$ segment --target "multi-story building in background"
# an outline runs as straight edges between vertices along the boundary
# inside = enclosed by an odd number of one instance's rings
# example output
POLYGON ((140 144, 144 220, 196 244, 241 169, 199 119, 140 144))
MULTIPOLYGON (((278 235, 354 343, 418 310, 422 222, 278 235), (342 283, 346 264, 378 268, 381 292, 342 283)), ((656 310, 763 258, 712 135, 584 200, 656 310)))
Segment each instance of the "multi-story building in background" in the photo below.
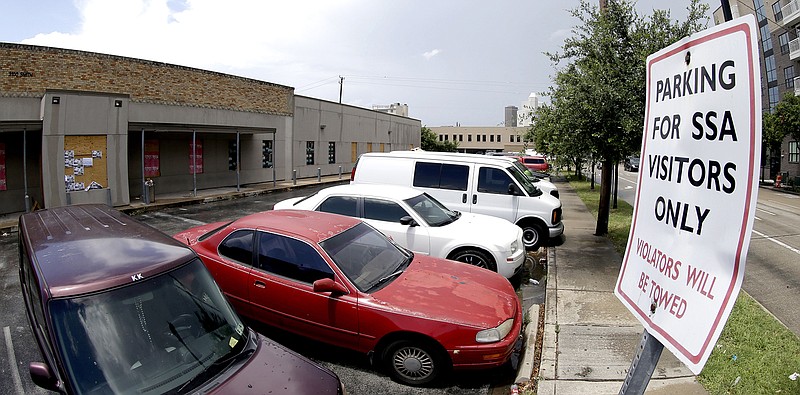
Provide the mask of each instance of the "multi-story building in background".
POLYGON ((440 142, 451 141, 457 143, 457 150, 460 152, 483 154, 489 152, 524 152, 526 148, 533 148, 532 143, 525 141, 525 135, 529 128, 525 127, 474 127, 452 126, 445 126, 441 127, 431 127, 430 130, 438 136, 440 142))
POLYGON ((528 127, 532 125, 535 112, 539 107, 540 105, 539 99, 536 93, 531 93, 526 101, 521 104, 518 114, 518 126, 528 127))
POLYGON ((373 105, 372 110, 384 113, 405 117, 408 117, 408 105, 406 104, 395 103, 388 105, 373 105))
POLYGON ((516 127, 518 123, 517 124, 518 108, 515 106, 506 106, 505 109, 504 126, 509 127, 516 127))
MULTIPOLYGON (((800 83, 796 77, 800 71, 800 40, 797 33, 800 26, 800 0, 779 0, 775 1, 765 0, 731 0, 730 4, 733 18, 752 13, 756 18, 759 30, 759 54, 761 66, 762 109, 765 113, 773 111, 782 97, 788 93, 796 95, 800 94, 800 83)), ((800 176, 800 142, 787 135, 778 152, 767 152, 767 147, 763 147, 761 178, 774 179, 779 174, 792 177, 800 176)), ((725 22, 721 6, 714 13, 714 23, 719 24, 725 22)))

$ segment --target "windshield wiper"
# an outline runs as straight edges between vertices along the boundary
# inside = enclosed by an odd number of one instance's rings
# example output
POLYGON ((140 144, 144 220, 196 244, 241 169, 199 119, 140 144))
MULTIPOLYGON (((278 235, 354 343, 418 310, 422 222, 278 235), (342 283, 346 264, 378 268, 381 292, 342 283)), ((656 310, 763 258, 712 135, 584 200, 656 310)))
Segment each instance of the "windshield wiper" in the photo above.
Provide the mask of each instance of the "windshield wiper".
POLYGON ((376 283, 372 285, 368 291, 369 292, 377 288, 381 285, 398 276, 404 272, 404 270, 398 270, 388 275, 383 277, 376 282, 376 283))
POLYGON ((194 377, 185 383, 178 389, 177 393, 183 393, 184 389, 191 389, 207 381, 211 377, 212 377, 237 361, 248 358, 255 352, 255 348, 247 349, 239 353, 219 359, 206 367, 201 361, 201 366, 204 366, 203 370, 194 377))

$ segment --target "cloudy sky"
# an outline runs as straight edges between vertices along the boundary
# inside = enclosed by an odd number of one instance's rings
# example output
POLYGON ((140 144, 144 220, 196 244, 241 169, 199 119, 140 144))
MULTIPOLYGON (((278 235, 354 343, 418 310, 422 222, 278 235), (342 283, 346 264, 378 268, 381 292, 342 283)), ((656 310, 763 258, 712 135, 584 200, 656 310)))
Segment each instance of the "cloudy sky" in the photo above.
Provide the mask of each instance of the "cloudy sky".
MULTIPOLYGON (((340 76, 344 77, 342 103, 369 108, 398 102, 408 104, 410 115, 428 126, 495 126, 503 123, 505 106, 520 106, 532 92, 546 92, 555 68, 544 53, 558 50, 577 22, 567 11, 576 7, 580 0, 415 0, 393 1, 357 0, 78 0, 3 0, 0 15, 0 41, 75 49, 158 61, 227 73, 294 87, 297 94, 338 102, 340 76)), ((689 0, 637 0, 639 14, 650 14, 653 8, 670 9, 673 19, 684 18, 689 0)), ((715 9, 720 2, 706 0, 715 9)))

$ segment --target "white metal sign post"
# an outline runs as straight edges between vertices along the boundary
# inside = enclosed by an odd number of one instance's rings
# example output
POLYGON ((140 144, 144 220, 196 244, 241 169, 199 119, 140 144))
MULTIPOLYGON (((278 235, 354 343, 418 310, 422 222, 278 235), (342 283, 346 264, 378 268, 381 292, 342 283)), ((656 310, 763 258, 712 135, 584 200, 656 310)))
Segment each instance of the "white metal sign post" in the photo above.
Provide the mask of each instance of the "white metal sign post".
POLYGON ((637 195, 628 243, 614 293, 645 327, 644 339, 650 335, 670 350, 696 374, 702 370, 726 322, 741 287, 757 196, 757 172, 761 150, 761 96, 756 23, 751 14, 688 37, 648 57, 646 109, 637 195))

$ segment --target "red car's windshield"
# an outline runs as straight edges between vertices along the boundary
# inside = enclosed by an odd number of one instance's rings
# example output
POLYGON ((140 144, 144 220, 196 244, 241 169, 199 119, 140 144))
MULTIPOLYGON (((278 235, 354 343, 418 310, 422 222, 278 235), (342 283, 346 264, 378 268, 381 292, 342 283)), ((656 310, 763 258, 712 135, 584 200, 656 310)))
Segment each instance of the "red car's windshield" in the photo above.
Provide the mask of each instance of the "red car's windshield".
POLYGON ((322 247, 344 273, 347 278, 362 292, 369 292, 383 285, 387 284, 408 266, 413 256, 410 252, 400 248, 375 229, 364 223, 361 223, 349 229, 320 243, 322 247))

